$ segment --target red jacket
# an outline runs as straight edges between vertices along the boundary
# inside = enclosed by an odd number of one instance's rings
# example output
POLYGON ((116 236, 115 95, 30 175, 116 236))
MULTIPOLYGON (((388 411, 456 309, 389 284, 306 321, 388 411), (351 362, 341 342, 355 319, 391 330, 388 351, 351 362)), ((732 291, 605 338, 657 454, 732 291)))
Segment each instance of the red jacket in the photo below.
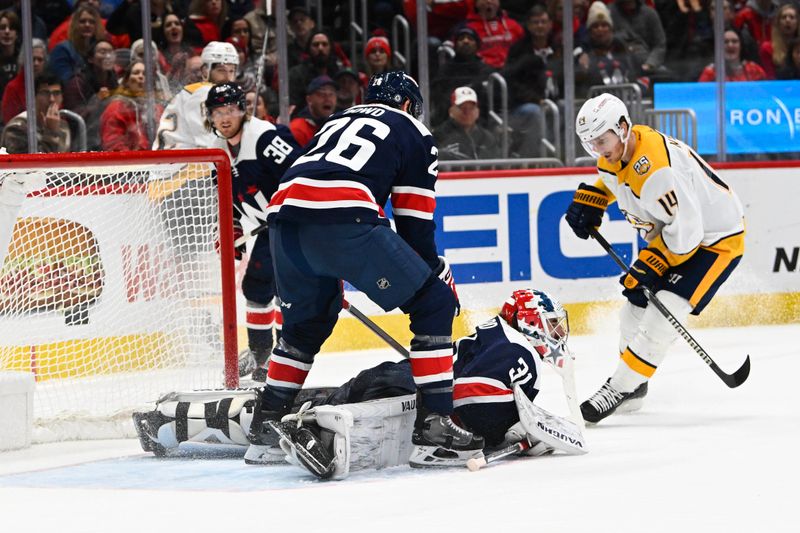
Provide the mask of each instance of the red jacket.
POLYGON ((6 85, 2 98, 2 121, 5 125, 18 114, 26 110, 26 104, 24 78, 24 70, 21 68, 17 75, 6 85))
MULTIPOLYGON (((108 105, 100 118, 100 134, 101 148, 105 151, 150 150, 151 142, 147 136, 145 119, 141 116, 134 100, 127 97, 115 97, 108 105)), ((157 105, 154 123, 158 123, 163 108, 157 105)))
MULTIPOLYGON (((726 74, 725 81, 758 81, 767 79, 766 72, 757 64, 746 60, 742 62, 741 68, 732 74, 726 74)), ((716 80, 716 75, 714 65, 710 63, 702 72, 698 80, 700 82, 712 82, 716 80)))
POLYGON ((485 20, 473 11, 467 18, 467 25, 476 31, 481 39, 481 43, 478 54, 486 64, 498 69, 504 66, 508 52, 512 44, 523 37, 524 30, 515 20, 507 16, 505 12, 501 10, 496 18, 491 20, 485 20))
POLYGON ((749 5, 748 5, 735 15, 733 22, 733 26, 740 31, 743 27, 747 27, 751 34, 759 46, 763 43, 771 40, 771 32, 772 22, 771 18, 764 16, 749 5))
MULTIPOLYGON (((454 26, 464 21, 469 13, 473 11, 474 4, 474 0, 433 0, 429 6, 426 6, 428 26, 428 34, 444 40, 450 38, 450 33, 454 26)), ((403 0, 403 11, 412 28, 416 28, 417 14, 416 0, 403 0)))
POLYGON ((290 121, 289 127, 292 134, 297 142, 301 147, 305 147, 309 143, 320 127, 307 111, 305 108, 299 115, 290 121))

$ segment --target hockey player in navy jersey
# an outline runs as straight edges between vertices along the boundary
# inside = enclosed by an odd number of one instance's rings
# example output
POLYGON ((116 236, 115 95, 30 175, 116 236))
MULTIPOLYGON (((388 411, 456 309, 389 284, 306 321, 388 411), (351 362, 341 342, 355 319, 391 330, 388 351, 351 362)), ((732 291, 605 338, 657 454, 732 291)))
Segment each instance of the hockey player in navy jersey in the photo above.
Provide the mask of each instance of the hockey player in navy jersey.
MULTIPOLYGON (((455 341, 456 360, 454 367, 454 419, 459 426, 483 437, 487 448, 501 447, 527 439, 530 444, 528 455, 540 455, 557 450, 569 454, 586 453, 575 387, 572 360, 567 344, 569 329, 567 314, 559 302, 542 290, 524 289, 515 291, 502 307, 500 314, 478 326, 474 334, 455 341), (561 376, 572 419, 567 420, 532 406, 540 388, 544 365, 550 366, 561 376)), ((414 447, 409 436, 415 420, 416 387, 410 361, 385 362, 362 372, 337 389, 305 389, 288 416, 277 426, 282 433, 281 452, 273 456, 283 464, 284 456, 322 478, 344 478, 350 471, 396 466, 407 462, 414 447)), ((260 392, 236 390, 173 393, 160 400, 157 409, 134 417, 145 451, 177 447, 181 441, 246 444, 245 436, 255 420, 252 405, 258 402, 260 392)))
MULTIPOLYGON (((231 156, 233 177, 234 233, 236 239, 243 234, 241 221, 246 218, 256 227, 266 221, 268 200, 277 189, 280 178, 302 152, 288 128, 249 116, 246 112, 246 95, 236 83, 227 82, 212 86, 205 101, 207 129, 217 134, 214 146, 224 150, 231 156)), ((240 375, 252 374, 254 380, 262 381, 266 380, 266 363, 273 346, 273 330, 280 337, 280 313, 275 304, 275 286, 267 232, 261 232, 256 237, 242 283, 242 291, 246 300, 246 321, 249 349, 240 356, 240 375)), ((236 259, 241 259, 245 244, 236 249, 236 259)))
MULTIPOLYGON (((438 170, 437 148, 428 129, 417 120, 423 105, 417 82, 400 70, 373 76, 367 88, 365 103, 332 115, 284 176, 269 206, 270 243, 284 322, 282 336, 270 356, 262 414, 266 422, 279 420, 291 407, 321 347, 331 333, 343 304, 342 280, 348 281, 385 310, 399 308, 409 316, 413 337, 410 348, 411 369, 421 400, 413 436, 414 450, 410 462, 418 466, 441 465, 445 454, 450 464, 461 464, 482 453, 483 439, 457 427, 449 417, 453 410, 452 322, 459 306, 448 262, 438 256, 434 239, 435 184, 438 170), (390 197, 397 231, 393 231, 383 209, 390 197)), ((254 446, 245 459, 254 463, 262 452, 276 445, 276 438, 265 423, 260 446, 254 446)))

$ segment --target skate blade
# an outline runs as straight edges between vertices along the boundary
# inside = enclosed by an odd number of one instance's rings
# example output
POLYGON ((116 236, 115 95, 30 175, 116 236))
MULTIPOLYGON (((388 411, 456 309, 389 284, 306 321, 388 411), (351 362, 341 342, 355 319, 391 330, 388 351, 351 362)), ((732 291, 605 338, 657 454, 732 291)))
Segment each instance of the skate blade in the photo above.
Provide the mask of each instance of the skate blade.
POLYGON ((483 450, 467 450, 461 451, 451 450, 435 446, 416 445, 412 451, 409 461, 409 465, 413 468, 441 468, 464 467, 471 458, 480 459, 484 457, 483 450))
POLYGON ((640 410, 642 407, 644 402, 644 398, 638 398, 625 401, 616 409, 616 413, 628 413, 640 410))
POLYGON ((279 447, 277 448, 268 446, 256 445, 251 444, 245 454, 244 459, 245 464, 267 466, 272 465, 287 464, 285 460, 285 455, 279 447))

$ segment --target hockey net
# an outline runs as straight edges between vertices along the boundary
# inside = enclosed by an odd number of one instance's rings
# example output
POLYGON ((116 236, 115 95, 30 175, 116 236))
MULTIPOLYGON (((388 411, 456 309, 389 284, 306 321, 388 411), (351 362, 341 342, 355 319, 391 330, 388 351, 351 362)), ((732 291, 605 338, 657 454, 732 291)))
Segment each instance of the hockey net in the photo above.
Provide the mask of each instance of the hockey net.
POLYGON ((169 391, 237 385, 235 294, 232 250, 230 165, 227 156, 220 150, 183 151, 0 156, 0 184, 12 174, 37 177, 37 186, 23 201, 0 274, 0 371, 32 372, 35 376, 33 441, 135 436, 129 414, 169 391))

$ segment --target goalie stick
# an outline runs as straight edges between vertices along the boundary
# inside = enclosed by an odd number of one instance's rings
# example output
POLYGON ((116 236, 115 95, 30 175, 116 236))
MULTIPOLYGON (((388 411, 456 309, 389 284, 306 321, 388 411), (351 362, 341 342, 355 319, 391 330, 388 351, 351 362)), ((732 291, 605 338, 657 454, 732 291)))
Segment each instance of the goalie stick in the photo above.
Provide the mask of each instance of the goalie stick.
MULTIPOLYGON (((750 370, 750 359, 748 354, 742 366, 732 374, 724 372, 678 320, 673 315, 648 287, 642 287, 647 298, 661 313, 711 369, 728 387, 733 388, 738 387, 748 378, 750 370)), ((590 228, 589 233, 603 248, 607 253, 617 264, 624 273, 628 271, 628 267, 607 241, 596 228, 590 228)))
POLYGON ((481 458, 472 458, 467 461, 466 466, 472 472, 476 471, 490 463, 524 452, 531 448, 531 445, 527 438, 523 440, 485 455, 481 458))

